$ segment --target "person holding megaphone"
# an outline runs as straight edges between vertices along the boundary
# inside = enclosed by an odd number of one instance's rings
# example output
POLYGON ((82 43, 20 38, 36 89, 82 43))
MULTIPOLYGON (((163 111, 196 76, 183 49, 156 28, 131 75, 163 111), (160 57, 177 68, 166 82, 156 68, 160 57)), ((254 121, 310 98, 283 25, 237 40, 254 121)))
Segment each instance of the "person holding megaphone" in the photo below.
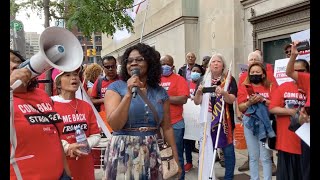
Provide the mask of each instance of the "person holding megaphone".
POLYGON ((26 60, 16 51, 10 50, 10 85, 12 86, 18 79, 22 82, 20 86, 14 89, 11 87, 11 91, 13 91, 13 106, 11 106, 10 140, 10 149, 11 153, 10 158, 10 179, 40 179, 57 180, 63 175, 71 176, 62 147, 56 126, 62 124, 62 120, 54 108, 51 99, 46 93, 46 92, 36 87, 37 83, 35 78, 31 78, 32 76, 30 70, 26 68, 19 68, 17 67, 26 60))

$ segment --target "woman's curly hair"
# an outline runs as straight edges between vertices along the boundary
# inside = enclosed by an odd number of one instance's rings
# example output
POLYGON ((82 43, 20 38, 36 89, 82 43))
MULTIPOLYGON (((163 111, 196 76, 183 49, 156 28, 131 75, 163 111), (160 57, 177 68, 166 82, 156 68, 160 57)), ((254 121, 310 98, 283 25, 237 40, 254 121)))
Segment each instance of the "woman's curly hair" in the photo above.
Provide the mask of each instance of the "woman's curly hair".
POLYGON ((86 70, 85 68, 84 75, 85 79, 90 81, 90 82, 94 83, 99 76, 100 75, 103 73, 103 69, 100 65, 96 63, 92 63, 92 64, 87 65, 86 70))
POLYGON ((158 87, 161 80, 161 76, 162 72, 160 60, 160 53, 157 51, 152 47, 143 43, 139 43, 135 45, 130 47, 124 52, 123 56, 123 60, 121 64, 121 76, 124 81, 127 81, 131 76, 128 74, 127 69, 127 59, 129 55, 133 50, 137 50, 144 58, 147 63, 148 67, 147 72, 147 84, 152 87, 158 87))

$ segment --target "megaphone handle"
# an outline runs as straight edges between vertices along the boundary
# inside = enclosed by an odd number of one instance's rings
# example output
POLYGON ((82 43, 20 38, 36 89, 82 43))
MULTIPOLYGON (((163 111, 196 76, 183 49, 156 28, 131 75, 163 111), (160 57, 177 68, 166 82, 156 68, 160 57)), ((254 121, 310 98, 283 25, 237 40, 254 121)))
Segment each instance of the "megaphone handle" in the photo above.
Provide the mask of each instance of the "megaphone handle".
POLYGON ((17 80, 10 86, 12 90, 14 90, 19 87, 22 83, 22 81, 18 79, 19 80, 17 80))

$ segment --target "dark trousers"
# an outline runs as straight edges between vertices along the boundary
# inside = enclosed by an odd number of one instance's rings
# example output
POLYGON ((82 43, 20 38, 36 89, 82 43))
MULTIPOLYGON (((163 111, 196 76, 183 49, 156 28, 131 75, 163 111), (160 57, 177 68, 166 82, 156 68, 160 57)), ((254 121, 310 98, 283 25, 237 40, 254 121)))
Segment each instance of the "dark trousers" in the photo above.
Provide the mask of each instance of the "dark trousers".
POLYGON ((223 148, 222 149, 224 155, 225 161, 225 173, 224 180, 233 180, 234 174, 235 165, 236 161, 235 156, 235 152, 233 143, 230 144, 223 148))
POLYGON ((301 140, 301 148, 302 152, 301 157, 301 163, 302 179, 305 180, 310 180, 310 148, 305 142, 301 140))
POLYGON ((191 163, 192 165, 192 151, 195 147, 195 141, 193 140, 184 139, 184 146, 186 161, 186 163, 191 163))
POLYGON ((301 162, 301 155, 297 154, 294 154, 286 152, 279 150, 278 153, 277 170, 276 175, 276 179, 283 180, 300 180, 302 179, 301 166, 300 168, 301 162))
POLYGON ((175 139, 176 144, 178 153, 179 162, 182 169, 182 173, 180 179, 178 180, 184 180, 185 178, 184 162, 183 149, 183 141, 184 133, 185 129, 184 128, 182 129, 174 129, 174 133, 175 139))

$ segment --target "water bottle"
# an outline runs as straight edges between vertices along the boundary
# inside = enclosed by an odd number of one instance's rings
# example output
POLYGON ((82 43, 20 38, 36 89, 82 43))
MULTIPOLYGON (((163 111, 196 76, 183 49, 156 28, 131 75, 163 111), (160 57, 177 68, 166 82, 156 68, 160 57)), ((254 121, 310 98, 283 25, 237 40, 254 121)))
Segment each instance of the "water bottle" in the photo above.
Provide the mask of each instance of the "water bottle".
POLYGON ((80 127, 76 127, 75 131, 75 135, 76 141, 78 144, 83 144, 87 145, 85 147, 81 147, 79 148, 81 152, 89 154, 91 150, 90 149, 87 139, 85 132, 80 127))

